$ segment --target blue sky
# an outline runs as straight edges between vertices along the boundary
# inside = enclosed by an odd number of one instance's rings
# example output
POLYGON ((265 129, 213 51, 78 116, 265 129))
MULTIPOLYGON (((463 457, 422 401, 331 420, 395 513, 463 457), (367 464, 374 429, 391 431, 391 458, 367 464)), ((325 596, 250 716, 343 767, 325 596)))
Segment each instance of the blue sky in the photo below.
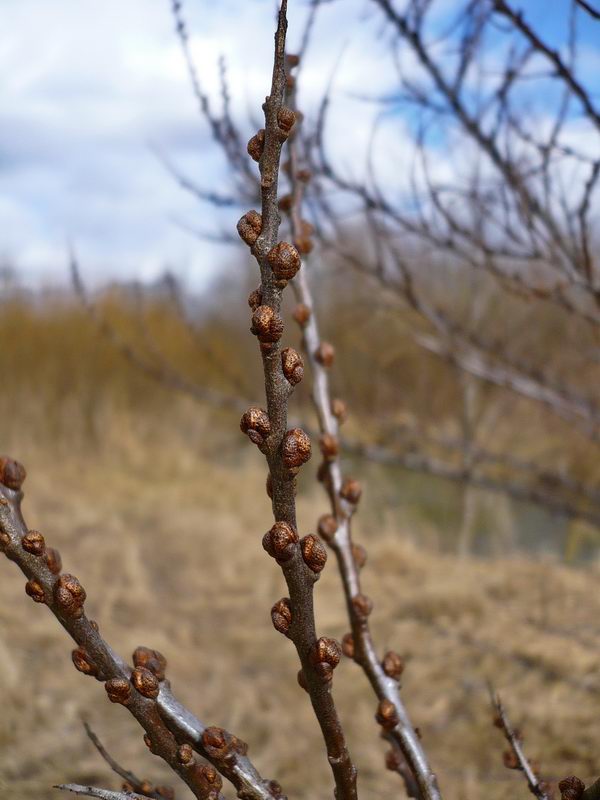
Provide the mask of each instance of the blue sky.
MULTIPOLYGON (((10 33, 0 43, 0 256, 16 265, 24 282, 62 282, 67 279, 66 241, 74 242, 88 278, 98 282, 116 277, 152 280, 168 266, 197 288, 202 286, 229 256, 221 247, 195 240, 177 224, 200 225, 210 227, 212 210, 202 210, 177 186, 156 157, 153 147, 157 147, 204 186, 218 187, 224 181, 222 161, 195 109, 167 0, 1 0, 0 28, 10 33)), ((338 138, 337 158, 349 171, 369 137, 376 109, 349 98, 349 92, 385 91, 390 70, 378 16, 365 12, 365 0, 345 0, 323 7, 303 79, 304 107, 314 107, 342 47, 346 50, 337 82, 337 100, 331 122, 331 136, 338 138)), ((269 86, 274 3, 266 0, 189 1, 185 5, 197 65, 207 92, 217 94, 218 56, 227 58, 235 112, 251 134, 248 112, 256 113, 269 86)), ((521 0, 520 6, 539 23, 550 40, 564 42, 564 0, 521 0)), ((599 24, 587 21, 582 30, 588 67, 600 75, 599 24)), ((400 175, 408 155, 401 123, 383 142, 400 175)), ((297 40, 307 7, 292 0, 290 7, 290 40, 297 40)), ((232 212, 218 223, 234 225, 236 214, 232 212)), ((454 0, 440 0, 449 11, 456 7, 454 0)))

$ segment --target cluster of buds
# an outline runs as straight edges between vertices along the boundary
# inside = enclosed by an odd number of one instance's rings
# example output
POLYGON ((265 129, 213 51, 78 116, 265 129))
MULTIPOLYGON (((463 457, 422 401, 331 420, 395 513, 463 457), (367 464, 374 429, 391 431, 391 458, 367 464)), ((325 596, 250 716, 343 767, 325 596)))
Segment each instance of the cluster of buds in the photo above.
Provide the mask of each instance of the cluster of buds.
POLYGON ((256 242, 262 230, 262 215, 258 212, 254 210, 250 210, 241 217, 237 224, 237 230, 240 237, 248 246, 252 247, 256 242))
POLYGON ((26 477, 26 470, 20 463, 8 457, 0 457, 0 482, 8 488, 16 491, 20 490, 23 483, 26 477))
POLYGON ((247 148, 247 152, 254 161, 259 162, 264 149, 265 139, 265 129, 261 129, 248 141, 247 148))
POLYGON ((575 776, 570 776, 565 778, 558 783, 558 787, 561 794, 561 800, 579 800, 583 794, 586 788, 584 782, 575 776))
POLYGON ((260 447, 264 444, 265 440, 271 432, 271 424, 267 412, 262 409, 255 407, 250 407, 243 415, 240 422, 240 430, 247 435, 253 443, 260 447))
POLYGON ((301 428, 294 428, 286 432, 282 444, 282 459, 285 466, 292 470, 297 469, 309 460, 311 456, 311 442, 309 437, 301 428))
POLYGON ((326 462, 330 462, 335 460, 339 453, 339 443, 337 437, 329 433, 325 433, 321 435, 319 442, 321 452, 323 457, 326 462))
POLYGON ((84 648, 80 646, 72 651, 72 661, 77 670, 86 675, 94 677, 98 677, 98 671, 90 656, 84 648))
POLYGON ((311 310, 306 304, 302 303, 298 303, 293 310, 292 315, 295 321, 303 328, 308 322, 310 318, 311 314, 311 310))
POLYGON ((339 644, 335 639, 327 637, 321 637, 315 644, 312 654, 312 662, 316 672, 319 676, 327 681, 331 680, 333 676, 333 671, 339 663, 341 656, 341 648, 339 644))
POLYGON ((366 619, 371 613, 373 609, 373 601, 366 595, 359 593, 352 598, 352 606, 355 613, 362 620, 366 619))
POLYGON ((393 651, 388 651, 383 658, 382 665, 384 671, 387 676, 399 680, 404 670, 405 666, 404 661, 400 655, 393 651))
POLYGON ((153 673, 159 682, 164 680, 167 663, 166 658, 159 651, 141 646, 134 651, 132 658, 135 667, 142 667, 153 673))
POLYGON ((282 598, 274 604, 271 610, 271 618, 273 625, 277 631, 287 636, 289 635, 289 631, 292 623, 292 615, 291 602, 289 598, 282 598))
POLYGON ((358 504, 362 493, 362 488, 360 483, 356 479, 348 478, 344 480, 344 481, 340 490, 340 496, 345 500, 353 505, 358 504))
POLYGON ((130 681, 124 678, 114 678, 107 681, 104 685, 105 690, 110 701, 117 704, 127 705, 131 697, 132 689, 130 681))
POLYGON ((284 288, 288 281, 294 278, 301 266, 301 261, 299 253, 295 246, 287 242, 283 241, 275 245, 267 254, 266 259, 280 288, 284 288))
POLYGON ((292 347, 286 347, 281 351, 282 367, 283 374, 291 385, 296 385, 301 381, 304 375, 304 363, 302 358, 298 352, 292 347))
POLYGON ((396 707, 391 701, 384 697, 379 703, 375 717, 376 720, 384 730, 393 730, 398 723, 399 719, 396 707))
POLYGON ((251 332, 259 339, 263 351, 267 352, 271 349, 272 345, 279 341, 283 333, 284 325, 282 318, 269 306, 265 305, 260 305, 254 311, 252 318, 251 332))
POLYGON ((131 682, 134 688, 143 696, 150 699, 156 699, 160 691, 160 686, 158 678, 147 668, 140 666, 132 670, 131 678, 131 682))
POLYGON ((209 757, 218 761, 234 756, 237 754, 246 755, 248 751, 248 745, 244 742, 232 734, 221 728, 212 726, 205 729, 202 735, 201 742, 204 749, 209 757))
POLYGON ((315 351, 314 356, 317 362, 323 367, 328 368, 332 366, 335 358, 335 348, 328 342, 321 342, 315 351))
POLYGON ((86 593, 79 581, 75 576, 68 574, 62 574, 58 579, 54 587, 54 600, 56 605, 63 614, 76 618, 83 616, 83 608, 86 597, 86 593))
POLYGON ((331 543, 338 529, 338 523, 336 518, 331 514, 325 514, 320 517, 318 521, 318 525, 317 529, 319 534, 326 542, 331 543))
POLYGON ((341 645, 343 654, 350 659, 354 659, 355 653, 355 643, 353 635, 350 631, 343 636, 341 645))
POLYGON ((297 233, 294 239, 294 243, 299 253, 303 255, 308 255, 313 249, 314 245, 311 237, 314 232, 314 228, 312 224, 306 220, 300 220, 300 229, 297 233))
POLYGON ((262 541, 262 545, 266 552, 280 564, 287 562, 293 555, 299 539, 298 535, 295 529, 288 522, 278 521, 271 528, 264 536, 262 541))
POLYGON ((312 572, 316 574, 320 573, 325 566, 327 559, 327 552, 319 538, 310 534, 301 539, 301 550, 304 561, 312 572))

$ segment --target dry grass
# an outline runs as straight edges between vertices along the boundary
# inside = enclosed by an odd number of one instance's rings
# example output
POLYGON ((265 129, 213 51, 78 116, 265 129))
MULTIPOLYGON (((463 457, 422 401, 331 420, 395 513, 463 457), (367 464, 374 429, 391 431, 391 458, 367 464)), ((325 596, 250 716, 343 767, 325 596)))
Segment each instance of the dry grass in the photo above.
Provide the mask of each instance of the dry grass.
MULTIPOLYGON (((174 689, 206 722, 226 726, 248 741, 254 758, 264 774, 278 779, 292 798, 330 798, 331 780, 307 698, 296 684, 297 665, 290 643, 273 631, 269 619, 269 606, 285 592, 280 572, 261 550, 260 537, 269 524, 262 458, 231 429, 215 431, 209 416, 179 401, 171 417, 106 415, 99 445, 58 450, 23 436, 22 409, 3 425, 3 446, 29 466, 25 511, 30 526, 40 528, 88 590, 88 610, 116 649, 125 655, 142 643, 165 652, 174 689)), ((518 556, 492 561, 448 557, 418 545, 401 530, 366 513, 357 529, 371 556, 364 574, 366 589, 375 601, 374 626, 382 649, 393 645, 408 657, 403 694, 426 745, 448 799, 527 797, 521 777, 501 765, 502 739, 491 725, 485 683, 490 678, 501 691, 515 724, 523 725, 529 752, 547 776, 557 779, 573 772, 586 780, 600 773, 600 761, 595 744, 600 697, 597 655, 600 643, 599 567, 575 570, 549 560, 530 561, 518 556)), ((51 784, 66 780, 119 786, 83 735, 80 718, 83 714, 121 762, 152 780, 173 782, 167 770, 147 752, 136 724, 123 709, 109 705, 99 684, 75 671, 69 660, 70 645, 54 620, 25 596, 22 575, 4 562, 0 584, 0 796, 16 800, 42 800, 55 796, 51 784)), ((362 797, 403 796, 396 777, 382 769, 383 751, 373 718, 375 703, 357 667, 346 661, 335 675, 335 691, 360 773, 362 797)), ((317 586, 320 633, 339 637, 347 630, 337 575, 332 561, 317 586)), ((307 474, 299 495, 301 528, 310 531, 325 502, 307 474)))

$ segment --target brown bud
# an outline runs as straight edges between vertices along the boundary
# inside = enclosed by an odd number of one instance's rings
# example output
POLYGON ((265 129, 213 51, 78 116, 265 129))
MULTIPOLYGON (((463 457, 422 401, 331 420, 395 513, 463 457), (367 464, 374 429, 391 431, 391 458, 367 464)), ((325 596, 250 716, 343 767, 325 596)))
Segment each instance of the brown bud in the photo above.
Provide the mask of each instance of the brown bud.
POLYGON ((45 592, 43 587, 37 581, 33 580, 29 580, 25 586, 25 590, 28 596, 29 596, 35 601, 33 602, 42 603, 46 602, 45 592))
POLYGON ((271 610, 271 616, 272 622, 276 630, 287 636, 292 622, 291 602, 289 598, 282 598, 274 604, 271 610))
POLYGON ((271 473, 269 472, 267 476, 266 483, 266 492, 269 498, 272 499, 273 497, 273 485, 271 473))
POLYGON ((0 457, 0 482, 8 488, 16 491, 20 489, 26 477, 26 470, 20 463, 8 457, 0 457))
POLYGON ((262 409, 255 407, 250 407, 243 415, 240 422, 240 430, 247 435, 254 444, 261 446, 271 431, 271 424, 267 412, 262 409))
POLYGON ((171 786, 165 785, 160 785, 155 787, 155 793, 159 795, 164 800, 175 800, 176 796, 175 791, 171 786))
POLYGON ((345 656, 349 658, 353 659, 355 654, 355 647, 354 638, 352 633, 348 632, 343 636, 342 641, 342 651, 345 656))
POLYGON ((288 523, 280 521, 275 523, 269 531, 264 536, 262 542, 263 547, 269 555, 276 559, 278 563, 282 564, 291 558, 294 552, 294 546, 298 541, 298 534, 288 523))
POLYGON ((301 232, 303 236, 311 236, 314 232, 314 226, 308 221, 303 218, 300 222, 300 226, 301 232))
POLYGON ((561 793, 561 800, 579 800, 579 799, 585 790, 585 784, 577 776, 570 776, 561 780, 558 785, 559 790, 561 793))
POLYGON ((301 546, 303 558, 308 567, 315 573, 320 573, 325 566, 327 559, 327 551, 319 539, 315 536, 311 534, 304 537, 301 541, 301 546))
POLYGON ((93 620, 89 620, 89 623, 92 628, 95 632, 99 632, 99 627, 97 622, 93 620))
POLYGON ((4 551, 11 543, 10 536, 6 533, 4 531, 0 531, 0 551, 4 551))
POLYGON ((299 685, 304 691, 308 692, 308 686, 306 682, 305 675, 302 669, 298 671, 297 676, 297 680, 299 685))
POLYGON ((285 433, 282 445, 282 458, 286 467, 291 468, 299 467, 308 461, 311 456, 311 444, 310 439, 306 433, 300 428, 293 428, 285 433))
POLYGON ((386 730, 391 730, 398 724, 398 714, 395 705, 389 700, 384 698, 384 699, 380 701, 375 718, 378 723, 386 730))
POLYGON ((104 685, 105 690, 109 699, 112 703, 116 703, 126 705, 130 699, 131 695, 131 685, 128 680, 121 678, 114 678, 107 681, 104 685))
POLYGON ((338 523, 335 517, 331 514, 325 514, 320 517, 318 523, 318 533, 325 541, 330 542, 333 538, 338 529, 338 523))
POLYGON ((248 246, 252 247, 256 242, 262 230, 262 215, 255 210, 250 210, 241 217, 237 224, 237 230, 240 237, 248 246))
POLYGON ((278 782, 274 780, 270 780, 268 784, 270 793, 272 797, 276 800, 279 798, 283 798, 283 790, 281 786, 278 782))
POLYGON ((314 356, 318 363, 327 368, 332 366, 335 356, 335 349, 329 342, 321 342, 314 354, 314 356))
POLYGON ((306 168, 297 170, 296 176, 300 181, 306 183, 310 181, 312 177, 312 171, 306 168))
POLYGON ((297 304, 292 313, 294 320, 302 327, 304 327, 308 321, 311 315, 311 311, 309 307, 302 303, 297 304))
POLYGON ((282 241, 273 247, 267 254, 266 258, 268 263, 272 270, 274 275, 277 280, 291 280, 297 273, 301 266, 301 262, 299 254, 296 248, 292 244, 282 241))
POLYGON ((248 304, 250 308, 254 311, 262 304, 262 293, 260 289, 254 289, 250 294, 248 298, 248 304))
POLYGON ((86 593, 78 580, 75 576, 68 574, 62 574, 56 582, 54 589, 54 599, 56 604, 64 614, 75 617, 80 617, 83 613, 83 607, 86 597, 86 593))
POLYGON ((150 670, 143 667, 137 667, 132 671, 131 678, 131 682, 136 690, 145 697, 155 699, 158 695, 160 691, 160 687, 158 679, 150 670))
POLYGON ((207 727, 202 734, 202 744, 207 751, 219 751, 224 749, 227 747, 227 743, 225 735, 226 732, 222 729, 217 727, 207 727))
POLYGON ((336 397, 332 402, 331 409, 333 414, 338 420, 339 424, 343 424, 346 420, 348 416, 348 411, 347 404, 342 400, 336 397))
POLYGON ((284 327, 283 321, 279 315, 275 313, 270 306, 261 305, 253 312, 251 332, 258 337, 261 342, 269 343, 278 342, 283 333, 284 327))
POLYGON ((285 212, 289 212, 293 205, 293 197, 290 193, 283 195, 279 198, 278 205, 279 209, 285 212))
POLYGON ((140 792, 146 796, 154 793, 154 787, 149 780, 143 780, 140 785, 140 792))
POLYGON ((356 565, 358 569, 362 569, 366 565, 367 561, 367 552, 365 548, 359 544, 352 544, 352 554, 356 565))
POLYGON ((188 765, 192 762, 194 758, 194 754, 191 745, 187 744, 183 744, 178 747, 177 753, 177 759, 181 765, 188 765))
POLYGON ((22 538, 22 546, 25 551, 36 556, 40 556, 44 554, 45 548, 45 541, 43 536, 39 531, 31 530, 22 538))
POLYGON ((322 455, 326 461, 334 461, 339 452, 339 444, 336 437, 329 433, 324 433, 320 438, 319 442, 322 455))
POLYGON ((294 238, 294 244, 297 250, 300 255, 309 255, 315 247, 313 241, 309 236, 305 234, 301 234, 294 238))
POLYGON ((340 496, 351 504, 356 504, 359 502, 362 492, 362 488, 358 480, 347 478, 344 481, 340 491, 340 496))
POLYGON ((373 609, 373 602, 369 597, 363 594, 357 594, 352 599, 352 605, 357 615, 362 618, 368 617, 371 613, 373 609))
POLYGON ((207 800, 211 800, 218 797, 223 784, 221 777, 215 768, 210 764, 200 764, 195 769, 196 780, 203 786, 204 792, 201 797, 207 797, 207 800))
POLYGON ((294 76, 288 74, 287 76, 286 74, 286 91, 289 92, 293 91, 295 87, 296 82, 294 76))
POLYGON ((283 349, 281 353, 282 363, 282 368, 284 375, 291 385, 296 385, 301 381, 304 375, 304 366, 303 359, 294 348, 288 347, 283 349))
POLYGON ((57 575, 61 572, 62 568, 62 559, 58 550, 54 548, 46 548, 45 559, 47 565, 49 569, 53 574, 57 575))
POLYGON ((288 137, 296 121, 296 114, 292 109, 282 106, 278 112, 277 118, 279 129, 288 137))
POLYGON ((314 648, 312 656, 314 664, 327 664, 333 669, 338 665, 341 657, 341 648, 339 644, 335 639, 327 637, 322 637, 317 640, 314 648))
POLYGON ((159 681, 165 680, 165 672, 167 664, 167 660, 159 651, 143 647, 138 647, 134 652, 132 658, 135 667, 144 667, 153 673, 159 681))
POLYGON ((387 676, 392 678, 399 679, 404 670, 404 662, 400 655, 393 651, 388 651, 383 658, 382 665, 384 671, 387 676))
POLYGON ((512 749, 503 752, 503 763, 506 768, 511 769, 519 769, 520 767, 519 759, 512 749))
POLYGON ((387 769, 391 771, 399 771, 403 765, 402 759, 400 755, 397 751, 391 749, 386 752, 385 759, 385 764, 387 769))
POLYGON ((259 162, 264 148, 265 136, 265 129, 261 129, 248 141, 247 150, 248 153, 254 161, 259 162))
POLYGON ((77 670, 87 675, 96 676, 98 673, 96 666, 92 663, 87 651, 82 647, 78 647, 72 651, 72 661, 77 670))
POLYGON ((289 68, 293 68, 298 66, 300 62, 300 56, 296 54, 286 54, 286 63, 289 68))

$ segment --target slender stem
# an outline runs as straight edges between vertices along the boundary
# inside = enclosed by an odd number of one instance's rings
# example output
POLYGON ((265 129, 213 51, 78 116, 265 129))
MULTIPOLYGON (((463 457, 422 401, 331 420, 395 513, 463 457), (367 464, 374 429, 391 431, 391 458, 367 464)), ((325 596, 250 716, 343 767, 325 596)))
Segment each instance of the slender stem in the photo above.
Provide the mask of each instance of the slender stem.
MULTIPOLYGON (((304 561, 301 546, 297 542, 292 556, 282 566, 291 601, 292 621, 288 635, 294 644, 300 659, 304 681, 327 748, 328 759, 334 776, 337 800, 354 800, 356 796, 356 771, 347 749, 344 735, 331 692, 331 683, 318 670, 314 658, 317 641, 313 600, 313 587, 317 577, 304 561)), ((279 121, 284 102, 286 80, 285 67, 285 52, 287 0, 282 0, 275 39, 275 55, 271 89, 263 107, 265 114, 264 146, 259 163, 261 180, 262 218, 261 232, 251 250, 260 265, 261 282, 260 287, 261 305, 279 314, 284 286, 276 280, 267 257, 278 241, 280 218, 278 207, 278 186, 281 152, 284 138, 279 121)), ((272 492, 272 508, 276 522, 285 522, 297 531, 295 493, 295 474, 284 461, 282 449, 288 426, 288 402, 292 387, 283 372, 279 341, 261 345, 270 433, 261 448, 268 462, 272 492)))
MULTIPOLYGON (((423 749, 400 696, 398 680, 386 675, 374 645, 367 616, 359 611, 355 601, 362 596, 359 571, 354 555, 351 528, 351 520, 356 506, 341 497, 343 478, 339 455, 325 459, 324 466, 326 471, 324 483, 331 503, 331 511, 337 523, 337 532, 328 540, 336 556, 343 584, 355 649, 355 660, 361 666, 380 701, 389 701, 395 707, 398 721, 394 727, 386 732, 386 737, 399 748, 412 774, 399 770, 410 796, 415 796, 414 776, 420 797, 427 800, 437 800, 441 797, 435 776, 430 767, 423 749)), ((296 299, 311 311, 303 329, 303 344, 313 378, 312 395, 321 433, 339 441, 339 426, 332 409, 332 400, 327 369, 316 356, 321 340, 316 312, 305 269, 301 270, 293 279, 293 288, 296 299)), ((297 132, 290 143, 290 176, 292 188, 292 201, 289 212, 293 237, 296 241, 302 237, 302 220, 301 209, 303 194, 303 183, 297 179, 298 165, 297 132)))

